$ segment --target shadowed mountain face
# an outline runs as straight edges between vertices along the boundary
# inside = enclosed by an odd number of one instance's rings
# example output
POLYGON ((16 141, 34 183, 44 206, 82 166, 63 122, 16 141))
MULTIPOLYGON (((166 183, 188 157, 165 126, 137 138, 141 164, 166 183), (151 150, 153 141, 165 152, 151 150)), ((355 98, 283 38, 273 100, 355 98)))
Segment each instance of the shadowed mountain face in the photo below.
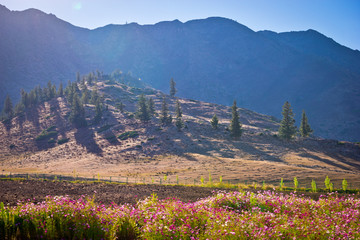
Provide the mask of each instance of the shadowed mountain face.
POLYGON ((171 22, 163 22, 153 25, 139 25, 135 23, 124 25, 110 25, 93 30, 76 27, 55 17, 33 9, 20 12, 10 11, 4 7, 0 7, 0 85, 1 107, 7 92, 15 99, 19 94, 19 88, 29 90, 37 84, 44 85, 49 79, 57 83, 74 78, 76 72, 86 73, 96 68, 108 72, 118 68, 140 77, 147 83, 163 91, 168 91, 170 78, 173 77, 177 84, 178 96, 229 105, 236 99, 240 107, 248 108, 263 113, 281 117, 281 107, 287 99, 292 105, 299 123, 302 109, 306 110, 310 123, 316 134, 325 137, 356 141, 360 140, 360 58, 360 53, 340 45, 323 35, 313 30, 302 32, 276 33, 268 31, 256 32, 232 20, 221 18, 211 18, 183 23, 176 20, 171 22))

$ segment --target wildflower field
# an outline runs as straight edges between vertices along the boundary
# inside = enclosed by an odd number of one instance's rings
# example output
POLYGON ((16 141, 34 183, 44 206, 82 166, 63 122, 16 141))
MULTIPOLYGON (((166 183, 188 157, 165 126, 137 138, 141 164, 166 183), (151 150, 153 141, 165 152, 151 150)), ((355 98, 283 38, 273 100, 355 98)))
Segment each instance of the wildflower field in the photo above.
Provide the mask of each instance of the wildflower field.
POLYGON ((287 195, 271 191, 251 192, 243 191, 239 192, 219 192, 211 196, 198 201, 185 203, 174 199, 159 200, 155 194, 134 205, 102 205, 96 203, 94 197, 82 197, 76 200, 66 197, 48 197, 46 201, 36 204, 29 202, 23 202, 13 207, 0 206, 0 239, 360 239, 360 200, 351 195, 339 197, 336 193, 330 193, 315 200, 291 193, 287 195))

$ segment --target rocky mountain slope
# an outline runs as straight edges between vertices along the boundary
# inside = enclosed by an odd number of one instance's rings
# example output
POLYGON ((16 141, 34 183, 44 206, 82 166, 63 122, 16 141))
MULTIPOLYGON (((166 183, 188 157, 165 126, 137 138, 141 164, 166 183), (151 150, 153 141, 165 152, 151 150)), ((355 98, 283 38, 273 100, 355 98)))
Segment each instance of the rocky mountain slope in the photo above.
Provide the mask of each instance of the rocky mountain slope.
MULTIPOLYGON (((351 179, 353 184, 360 184, 360 147, 352 143, 313 138, 299 139, 289 142, 279 139, 276 134, 280 122, 273 117, 260 114, 243 108, 239 108, 240 118, 243 125, 244 133, 240 140, 234 141, 227 130, 231 116, 231 109, 225 106, 190 99, 180 98, 185 126, 180 132, 173 124, 162 126, 158 116, 164 94, 157 90, 145 86, 138 80, 132 81, 134 88, 117 81, 105 79, 88 88, 92 90, 98 89, 100 95, 104 94, 105 106, 102 119, 99 123, 93 123, 95 105, 86 104, 86 114, 87 127, 75 128, 69 121, 69 105, 64 97, 59 97, 26 110, 23 114, 12 119, 10 123, 0 123, 0 170, 7 172, 31 172, 61 174, 69 174, 75 172, 81 175, 92 176, 99 174, 103 176, 140 177, 161 177, 166 174, 174 182, 177 174, 184 181, 190 181, 201 176, 208 176, 209 172, 217 179, 222 175, 225 179, 239 181, 255 181, 278 182, 280 178, 291 180, 296 176, 304 183, 308 183, 313 179, 322 180, 327 174, 337 184, 344 178, 351 179), (143 123, 134 117, 140 93, 153 98, 157 114, 147 123, 143 123), (217 130, 212 129, 209 121, 216 112, 221 124, 217 130), (55 132, 44 139, 38 137, 44 131, 55 132), (124 112, 119 111, 116 107, 120 101, 125 105, 124 112), (127 133, 133 133, 131 138, 122 137, 127 133)), ((170 112, 174 113, 176 99, 166 96, 170 112)))
POLYGON ((43 85, 49 80, 59 83, 72 79, 75 72, 85 73, 97 69, 107 72, 120 68, 142 78, 145 82, 158 89, 166 92, 171 76, 176 80, 180 96, 229 106, 235 98, 239 105, 262 113, 280 117, 279 109, 286 100, 291 101, 298 121, 304 108, 307 112, 317 135, 324 137, 354 141, 360 141, 360 107, 358 103, 360 99, 360 52, 352 50, 313 30, 277 34, 269 31, 256 32, 232 20, 221 18, 211 18, 183 23, 176 20, 171 22, 163 22, 153 25, 139 25, 135 23, 123 25, 110 25, 93 30, 76 27, 49 14, 33 9, 20 12, 10 10, 0 6, 0 34, 2 38, 0 42, 0 106, 9 92, 14 98, 18 97, 20 87, 29 90, 37 84, 43 85))

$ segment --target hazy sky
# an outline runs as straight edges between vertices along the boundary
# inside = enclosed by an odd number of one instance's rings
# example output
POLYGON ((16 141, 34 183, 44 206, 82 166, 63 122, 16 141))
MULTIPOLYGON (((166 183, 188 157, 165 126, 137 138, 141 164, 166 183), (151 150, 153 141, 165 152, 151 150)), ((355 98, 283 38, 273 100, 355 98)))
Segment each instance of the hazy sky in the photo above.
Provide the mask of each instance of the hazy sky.
POLYGON ((183 22, 193 19, 206 18, 212 16, 219 16, 233 19, 256 31, 265 29, 278 32, 314 29, 332 38, 339 43, 354 49, 360 49, 360 0, 236 0, 0 0, 0 4, 4 5, 11 10, 22 10, 30 8, 36 8, 48 13, 53 13, 58 17, 75 25, 92 29, 110 24, 123 24, 133 22, 141 24, 152 24, 161 21, 178 19, 183 22))

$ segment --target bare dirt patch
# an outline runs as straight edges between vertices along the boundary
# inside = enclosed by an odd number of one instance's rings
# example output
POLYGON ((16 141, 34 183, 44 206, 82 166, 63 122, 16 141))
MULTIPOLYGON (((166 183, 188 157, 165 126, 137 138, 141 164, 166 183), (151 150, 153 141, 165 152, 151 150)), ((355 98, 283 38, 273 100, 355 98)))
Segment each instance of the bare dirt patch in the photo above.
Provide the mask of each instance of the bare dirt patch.
POLYGON ((18 181, 1 180, 0 183, 0 202, 4 202, 5 205, 15 205, 19 201, 29 200, 32 202, 39 202, 45 200, 47 196, 63 196, 67 195, 75 199, 84 195, 91 196, 95 195, 96 201, 106 204, 114 203, 119 204, 126 204, 124 203, 134 204, 138 201, 150 196, 154 193, 161 199, 171 198, 175 198, 185 202, 192 201, 196 201, 201 198, 208 197, 217 189, 201 187, 193 187, 161 185, 146 185, 124 184, 90 183, 75 183, 63 181, 38 181, 34 180, 18 181))

